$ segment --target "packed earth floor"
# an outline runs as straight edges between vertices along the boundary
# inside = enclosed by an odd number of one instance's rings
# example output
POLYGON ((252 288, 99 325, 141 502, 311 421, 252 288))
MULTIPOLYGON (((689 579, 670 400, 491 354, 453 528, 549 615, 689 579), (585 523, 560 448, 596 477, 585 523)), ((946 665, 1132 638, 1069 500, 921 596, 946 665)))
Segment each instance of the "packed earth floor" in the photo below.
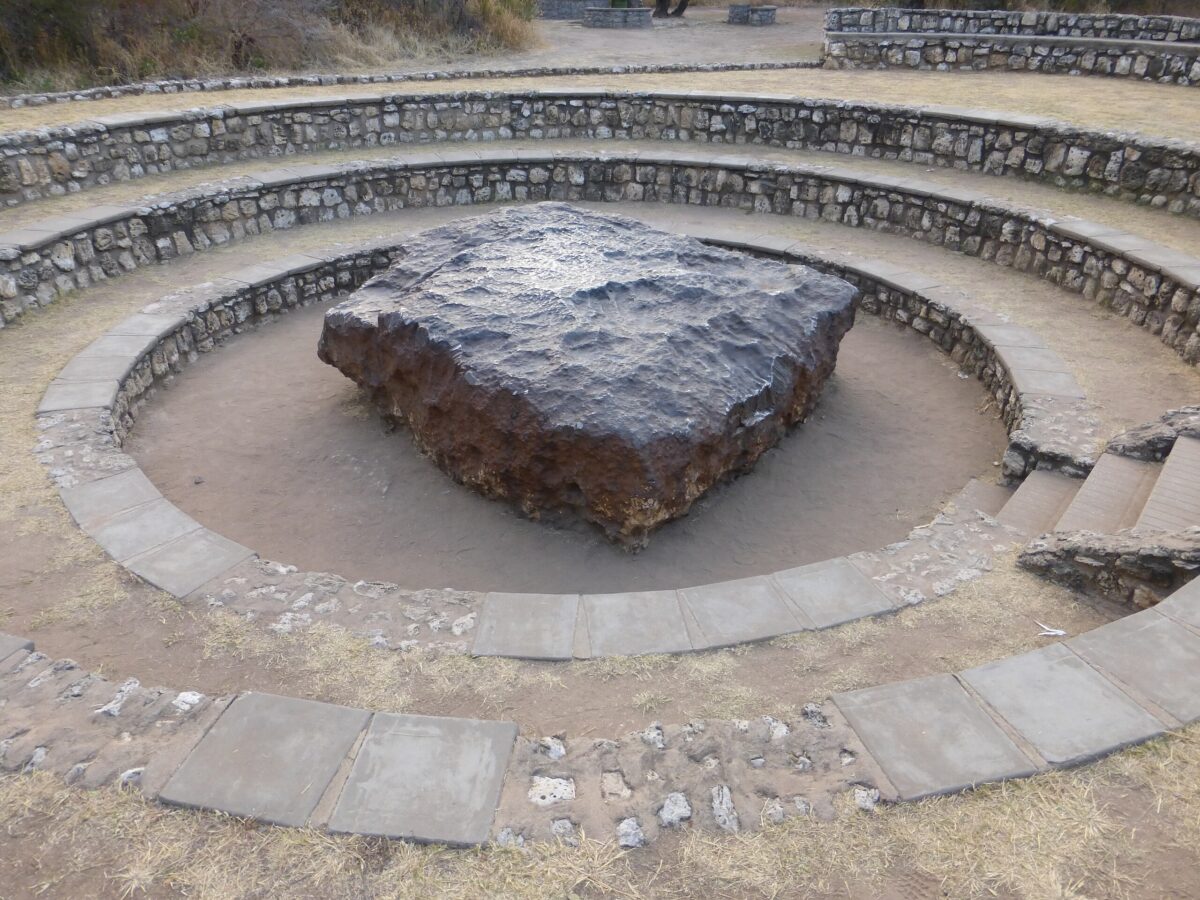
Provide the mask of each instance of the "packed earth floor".
MULTIPOLYGON (((34 640, 39 652, 120 685, 128 679, 219 699, 252 690, 385 712, 511 721, 529 746, 580 746, 604 739, 652 747, 657 722, 673 736, 683 727, 792 727, 794 737, 826 711, 835 730, 845 727, 828 700, 836 693, 963 670, 1063 641, 1125 616, 1130 608, 1038 577, 1016 565, 1018 543, 993 551, 970 579, 915 606, 829 628, 701 652, 544 661, 473 655, 432 642, 383 646, 367 620, 280 627, 195 595, 178 599, 129 573, 76 525, 36 455, 38 403, 66 363, 108 329, 162 296, 289 253, 335 253, 481 211, 452 205, 343 219, 255 236, 79 288, 0 330, 0 632, 34 640)), ((745 477, 724 486, 637 556, 619 555, 590 534, 528 521, 449 482, 398 433, 386 431, 350 383, 314 357, 320 303, 235 337, 156 390, 124 445, 166 497, 203 524, 275 561, 411 590, 611 593, 656 590, 752 576, 885 546, 964 503, 959 492, 973 482, 976 497, 994 497, 1007 437, 991 393, 913 331, 861 312, 816 415, 745 477)), ((740 831, 663 825, 644 848, 622 849, 612 828, 544 833, 550 818, 529 812, 524 783, 502 795, 501 818, 531 839, 499 835, 471 850, 298 828, 159 804, 120 780, 90 789, 3 754, 23 736, 9 725, 0 681, 0 900, 39 897, 740 897, 883 898, 1200 898, 1200 726, 1187 727, 1087 764, 917 802, 896 803, 860 746, 814 742, 805 814, 742 807, 740 831)), ((1041 337, 1094 403, 1105 437, 1200 400, 1200 370, 1124 317, 1040 278, 906 237, 817 220, 692 205, 594 203, 668 230, 772 238, 921 273, 1041 337)), ((387 85, 389 94, 588 87, 779 94, 916 105, 936 103, 1051 116, 1077 126, 1200 142, 1200 105, 1193 89, 1095 77, 787 69, 761 71, 514 78, 387 85)), ((545 22, 545 45, 518 58, 456 61, 456 68, 642 63, 783 61, 815 57, 821 36, 819 11, 781 9, 779 27, 743 37, 708 10, 636 40, 545 22)), ((909 177, 1120 228, 1186 254, 1200 247, 1198 219, 1030 181, 835 154, 737 147, 762 162, 849 168, 864 177, 909 177)), ((121 182, 0 210, 0 232, 37 227, 40 219, 263 173, 281 163, 263 158, 121 182)), ((342 86, 137 97, 0 110, 0 132, 32 129, 115 113, 155 112, 253 99, 272 103, 372 91, 342 86)), ((513 149, 663 151, 655 142, 511 141, 513 149)), ((396 158, 425 147, 313 152, 288 165, 396 158)), ((53 738, 69 744, 74 726, 57 701, 43 707, 53 738)), ((579 821, 603 821, 609 793, 580 799, 579 821)))

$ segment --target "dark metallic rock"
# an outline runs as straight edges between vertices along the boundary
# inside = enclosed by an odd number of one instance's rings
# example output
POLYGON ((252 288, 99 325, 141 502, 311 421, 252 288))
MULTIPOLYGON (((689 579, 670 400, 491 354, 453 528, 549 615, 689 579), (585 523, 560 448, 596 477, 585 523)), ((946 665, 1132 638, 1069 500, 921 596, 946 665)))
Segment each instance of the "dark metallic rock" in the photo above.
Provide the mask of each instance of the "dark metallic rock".
POLYGON ((406 257, 326 314, 318 355, 368 390, 387 412, 407 422, 420 445, 453 477, 491 496, 510 499, 528 514, 573 509, 624 545, 640 546, 654 527, 685 513, 698 497, 726 476, 746 470, 793 425, 809 416, 835 363, 839 342, 853 322, 857 291, 845 282, 807 269, 721 250, 626 219, 553 202, 505 210, 426 231, 405 243, 406 257))

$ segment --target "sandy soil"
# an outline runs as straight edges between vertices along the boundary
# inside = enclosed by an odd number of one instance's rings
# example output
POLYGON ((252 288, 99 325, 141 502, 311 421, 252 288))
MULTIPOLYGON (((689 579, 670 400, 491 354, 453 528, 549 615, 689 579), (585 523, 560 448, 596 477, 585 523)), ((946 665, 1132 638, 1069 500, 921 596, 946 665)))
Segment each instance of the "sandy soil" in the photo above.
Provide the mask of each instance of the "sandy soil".
POLYGON ((891 543, 932 517, 939 505, 974 476, 989 475, 1005 444, 1004 432, 978 383, 959 378, 944 356, 920 337, 864 315, 843 343, 837 369, 813 418, 762 458, 753 472, 707 494, 686 517, 658 530, 642 553, 627 554, 581 523, 534 522, 455 483, 421 456, 406 431, 389 434, 353 383, 314 355, 324 308, 312 307, 236 340, 194 366, 148 405, 127 447, 165 494, 200 521, 273 559, 354 578, 395 581, 403 586, 538 592, 603 592, 678 587, 754 575, 891 543))

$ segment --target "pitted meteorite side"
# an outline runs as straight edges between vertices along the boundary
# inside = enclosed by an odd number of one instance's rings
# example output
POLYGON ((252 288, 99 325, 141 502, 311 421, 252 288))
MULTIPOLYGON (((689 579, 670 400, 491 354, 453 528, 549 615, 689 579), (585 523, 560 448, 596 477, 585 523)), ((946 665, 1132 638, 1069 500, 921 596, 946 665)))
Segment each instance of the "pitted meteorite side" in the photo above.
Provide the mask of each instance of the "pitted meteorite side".
POLYGON ((387 414, 407 422, 419 444, 446 473, 490 496, 509 499, 530 515, 572 509, 626 546, 642 546, 654 527, 686 513, 695 499, 724 478, 745 471, 792 426, 808 417, 835 365, 840 340, 853 324, 857 292, 849 283, 808 269, 722 250, 627 219, 553 202, 494 212, 424 232, 406 242, 404 259, 326 313, 318 354, 368 391, 387 414))

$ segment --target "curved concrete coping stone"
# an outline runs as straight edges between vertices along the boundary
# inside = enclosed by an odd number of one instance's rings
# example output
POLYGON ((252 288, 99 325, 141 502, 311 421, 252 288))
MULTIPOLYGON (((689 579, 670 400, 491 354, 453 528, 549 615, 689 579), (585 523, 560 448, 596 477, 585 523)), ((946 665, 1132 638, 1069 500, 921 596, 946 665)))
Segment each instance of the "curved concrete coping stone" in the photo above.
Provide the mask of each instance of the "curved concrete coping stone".
MULTIPOLYGON (((579 813, 572 805, 593 790, 609 801, 631 798, 643 812, 663 805, 626 781, 619 742, 562 736, 535 741, 519 737, 512 723, 382 713, 254 692, 216 701, 199 693, 143 689, 135 678, 115 687, 68 660, 51 661, 22 639, 0 634, 0 648, 16 647, 0 660, 0 692, 13 725, 29 722, 0 758, 0 771, 54 770, 71 783, 94 787, 112 782, 139 786, 149 798, 180 806, 219 811, 274 824, 466 846, 489 841, 511 845, 516 836, 497 819, 497 809, 532 804, 548 819, 540 839, 574 838, 554 825, 579 813), (83 699, 84 708, 64 706, 66 696, 83 699)), ((713 739, 733 726, 740 755, 755 747, 758 768, 733 767, 711 776, 725 782, 711 789, 712 817, 688 806, 696 827, 729 833, 740 830, 733 797, 744 802, 766 783, 787 785, 787 776, 771 768, 773 757, 794 737, 803 741, 805 758, 837 754, 854 768, 851 784, 876 784, 875 797, 909 801, 1078 765, 1200 720, 1200 580, 1194 580, 1159 605, 1064 641, 959 673, 941 674, 834 695, 831 708, 808 703, 801 722, 703 722, 663 727, 659 722, 626 737, 631 751, 667 776, 661 791, 678 789, 670 755, 700 738, 721 757, 731 748, 713 739)), ((783 753, 785 769, 794 771, 796 753, 783 753)), ((782 807, 762 821, 783 821, 782 807)), ((755 827, 743 807, 744 827, 755 827)), ((701 793, 692 783, 693 804, 701 793)))
MULTIPOLYGON (((702 148, 588 154, 577 152, 492 148, 418 151, 395 159, 324 166, 298 166, 149 199, 143 207, 106 209, 96 221, 84 216, 44 220, 38 229, 0 235, 0 318, 10 319, 52 301, 58 295, 137 268, 264 232, 411 207, 466 205, 513 201, 632 201, 708 205, 809 218, 912 237, 1031 274, 1109 307, 1157 335, 1192 365, 1200 361, 1200 258, 1162 247, 1148 239, 1107 226, 1013 205, 974 191, 945 188, 915 179, 874 176, 827 166, 763 163, 702 148)), ((59 388, 62 396, 50 400, 60 409, 104 403, 101 386, 59 388)), ((1025 380, 1049 395, 1067 396, 1073 390, 1052 379, 1025 380)))
MULTIPOLYGON (((295 305, 333 300, 389 266, 403 248, 391 237, 322 255, 298 254, 225 274, 221 280, 170 295, 123 321, 83 350, 49 386, 38 412, 41 437, 36 451, 59 486, 63 502, 82 529, 131 572, 179 598, 206 588, 212 602, 243 608, 248 597, 272 604, 278 582, 263 584, 264 575, 297 573, 256 558, 252 551, 206 529, 165 499, 119 446, 155 384, 228 337, 295 305)), ((463 638, 459 650, 488 655, 550 660, 704 650, 837 625, 863 617, 883 614, 952 590, 957 582, 979 576, 996 547, 1010 545, 1017 533, 970 509, 915 531, 913 539, 875 553, 861 553, 745 580, 666 591, 587 596, 489 593, 479 602, 465 591, 430 592, 447 615, 429 614, 430 629, 463 638)), ((989 387, 1012 435, 1005 466, 1015 479, 1037 466, 1084 474, 1097 451, 1098 424, 1067 366, 1029 330, 1010 325, 928 278, 883 263, 823 255, 778 238, 691 229, 692 236, 728 246, 804 262, 849 278, 864 292, 863 309, 923 332, 989 387)), ((392 590, 310 572, 301 591, 271 612, 278 630, 306 626, 318 617, 386 601, 392 590)), ((372 638, 386 647, 417 644, 380 630, 372 638)))
POLYGON ((678 91, 631 92, 594 88, 558 90, 486 91, 401 95, 385 93, 272 102, 250 101, 205 108, 109 115, 66 125, 0 134, 0 204, 12 206, 110 183, 257 158, 390 145, 466 143, 483 145, 515 139, 655 140, 727 147, 757 146, 862 155, 1048 182, 1058 187, 1094 191, 1192 216, 1200 216, 1200 148, 1194 143, 1130 133, 1101 132, 1038 116, 943 105, 898 105, 748 92, 678 91))
POLYGON ((606 66, 551 66, 520 68, 365 74, 320 74, 293 76, 272 76, 195 79, 175 79, 106 86, 63 92, 27 93, 0 98, 0 102, 13 109, 57 103, 110 99, 147 94, 175 94, 234 90, 401 83, 500 78, 551 77, 601 74, 664 74, 694 72, 761 71, 811 68, 820 68, 821 59, 754 62, 621 64, 606 66))
POLYGON ((939 71, 1000 69, 1043 73, 1134 78, 1166 85, 1200 86, 1200 43, 1057 36, 937 32, 908 32, 874 33, 826 31, 823 48, 824 60, 832 68, 881 68, 896 67, 939 71))

